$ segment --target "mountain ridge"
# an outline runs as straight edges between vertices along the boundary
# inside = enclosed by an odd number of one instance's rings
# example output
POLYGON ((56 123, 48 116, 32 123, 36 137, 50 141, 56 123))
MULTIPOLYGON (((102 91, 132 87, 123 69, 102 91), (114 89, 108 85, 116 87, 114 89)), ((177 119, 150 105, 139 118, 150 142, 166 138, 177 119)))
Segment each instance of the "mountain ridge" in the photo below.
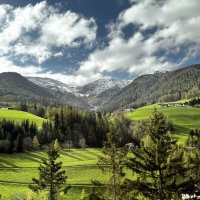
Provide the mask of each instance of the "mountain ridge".
POLYGON ((140 107, 146 105, 155 103, 160 102, 174 101, 190 97, 195 97, 200 95, 200 64, 191 65, 184 68, 178 69, 172 71, 143 75, 135 79, 127 86, 121 90, 108 102, 104 104, 101 108, 102 110, 112 112, 121 108, 130 107, 140 107))
POLYGON ((102 110, 108 112, 112 112, 121 108, 131 107, 135 108, 159 102, 177 101, 184 98, 200 96, 200 64, 191 65, 184 68, 173 70, 174 71, 157 72, 140 76, 132 81, 121 80, 117 79, 100 79, 82 86, 69 86, 56 80, 48 78, 30 77, 24 77, 15 72, 6 72, 0 74, 0 101, 17 101, 30 102, 34 101, 43 102, 56 102, 62 104, 69 104, 67 105, 78 107, 89 110, 102 110))

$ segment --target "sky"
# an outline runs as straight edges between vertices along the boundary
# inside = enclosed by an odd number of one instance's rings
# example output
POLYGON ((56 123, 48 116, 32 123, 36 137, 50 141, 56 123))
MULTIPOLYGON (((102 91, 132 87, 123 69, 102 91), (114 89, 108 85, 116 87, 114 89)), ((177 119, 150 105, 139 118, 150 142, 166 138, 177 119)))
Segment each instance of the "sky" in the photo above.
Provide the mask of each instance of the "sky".
POLYGON ((198 0, 86 0, 49 0, 45 1, 29 0, 0 0, 0 73, 11 71, 17 72, 25 76, 30 76, 54 78, 69 85, 82 85, 102 78, 133 79, 138 76, 144 74, 153 73, 157 71, 167 71, 183 67, 188 65, 200 63, 200 1, 198 0))

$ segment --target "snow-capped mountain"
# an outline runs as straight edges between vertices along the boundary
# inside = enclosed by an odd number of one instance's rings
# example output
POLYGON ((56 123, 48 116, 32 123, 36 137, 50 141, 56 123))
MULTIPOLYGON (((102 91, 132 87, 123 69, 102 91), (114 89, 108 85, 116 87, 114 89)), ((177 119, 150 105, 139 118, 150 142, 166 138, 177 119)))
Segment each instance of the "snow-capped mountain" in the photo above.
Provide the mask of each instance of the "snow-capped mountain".
POLYGON ((48 78, 32 77, 27 77, 28 80, 44 88, 46 88, 50 90, 55 92, 57 96, 59 96, 60 100, 69 104, 69 105, 73 105, 92 109, 97 108, 102 105, 108 101, 122 89, 130 83, 131 82, 127 80, 109 79, 100 79, 96 81, 87 84, 83 86, 68 86, 68 85, 56 80, 48 78))
POLYGON ((81 87, 77 88, 77 90, 83 98, 85 98, 90 105, 94 107, 94 109, 97 109, 105 103, 107 102, 113 97, 123 88, 128 85, 131 81, 126 80, 110 79, 99 79, 99 80, 89 83, 81 87))
POLYGON ((96 96, 109 89, 114 88, 116 89, 117 88, 121 89, 122 88, 129 84, 131 82, 128 80, 110 79, 99 79, 99 80, 89 83, 83 86, 78 88, 78 92, 83 95, 88 96, 96 96))
POLYGON ((42 87, 54 90, 60 92, 64 93, 69 92, 67 93, 72 93, 77 96, 79 96, 79 95, 76 91, 76 87, 74 86, 68 86, 68 85, 56 80, 49 78, 32 77, 27 77, 28 80, 42 87))
POLYGON ((59 81, 52 79, 48 78, 30 77, 26 77, 28 80, 41 87, 47 89, 52 92, 50 93, 57 98, 58 98, 61 103, 66 104, 77 107, 83 108, 88 110, 92 108, 91 105, 88 104, 87 100, 83 99, 76 91, 76 87, 71 87, 59 81))

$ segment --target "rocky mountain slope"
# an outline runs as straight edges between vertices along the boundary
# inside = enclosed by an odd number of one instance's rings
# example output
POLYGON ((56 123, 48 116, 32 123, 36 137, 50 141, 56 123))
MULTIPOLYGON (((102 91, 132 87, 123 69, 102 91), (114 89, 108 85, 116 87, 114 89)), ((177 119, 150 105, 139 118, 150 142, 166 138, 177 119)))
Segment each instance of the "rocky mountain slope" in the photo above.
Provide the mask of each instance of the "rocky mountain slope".
POLYGON ((32 77, 26 77, 28 80, 42 87, 46 88, 60 92, 65 93, 65 92, 69 93, 73 93, 75 95, 79 96, 79 95, 76 91, 76 87, 74 87, 68 86, 68 85, 56 80, 48 78, 32 77))
POLYGON ((76 92, 76 87, 71 87, 59 81, 52 79, 48 78, 32 77, 27 77, 28 80, 36 84, 41 87, 48 89, 54 97, 55 96, 58 100, 59 98, 59 102, 63 104, 68 104, 68 105, 82 108, 87 109, 91 109, 91 106, 76 92))
POLYGON ((80 94, 83 97, 88 101, 90 105, 94 106, 94 108, 98 109, 99 107, 108 101, 122 89, 130 83, 131 82, 127 80, 111 79, 99 79, 99 80, 89 83, 81 87, 78 87, 77 90, 80 94))

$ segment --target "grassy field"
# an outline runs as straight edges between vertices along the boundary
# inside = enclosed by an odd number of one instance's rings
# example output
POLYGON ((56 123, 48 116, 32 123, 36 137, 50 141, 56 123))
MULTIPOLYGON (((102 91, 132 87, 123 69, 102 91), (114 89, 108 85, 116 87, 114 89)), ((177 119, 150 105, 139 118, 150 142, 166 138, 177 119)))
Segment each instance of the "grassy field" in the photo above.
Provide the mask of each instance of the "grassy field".
POLYGON ((187 138, 188 133, 190 129, 200 129, 200 108, 189 107, 185 108, 171 107, 163 108, 156 105, 152 105, 150 106, 142 107, 128 113, 127 114, 128 118, 132 120, 137 120, 148 119, 155 108, 159 111, 164 113, 168 118, 170 120, 173 122, 175 129, 174 133, 174 137, 178 138, 179 142, 183 144, 187 138))
POLYGON ((16 110, 6 110, 0 109, 0 120, 3 119, 12 120, 20 123, 21 122, 26 119, 29 119, 31 123, 32 122, 34 122, 39 126, 37 127, 41 127, 42 123, 47 119, 44 119, 42 118, 27 112, 20 111, 16 110))
MULTIPOLYGON (((0 194, 7 197, 13 197, 10 199, 16 199, 17 197, 24 198, 29 191, 27 186, 31 181, 33 177, 38 178, 38 172, 37 168, 41 162, 41 158, 45 158, 45 152, 40 151, 38 152, 33 152, 14 154, 13 155, 3 154, 0 155, 0 194)), ((63 167, 66 171, 68 178, 67 183, 69 183, 72 187, 67 195, 66 199, 71 200, 78 200, 81 194, 83 187, 87 191, 90 186, 92 178, 94 180, 96 179, 102 182, 106 182, 109 177, 102 173, 96 164, 98 160, 98 155, 100 155, 100 149, 73 149, 71 150, 62 150, 60 154, 60 158, 63 163, 63 167)))

